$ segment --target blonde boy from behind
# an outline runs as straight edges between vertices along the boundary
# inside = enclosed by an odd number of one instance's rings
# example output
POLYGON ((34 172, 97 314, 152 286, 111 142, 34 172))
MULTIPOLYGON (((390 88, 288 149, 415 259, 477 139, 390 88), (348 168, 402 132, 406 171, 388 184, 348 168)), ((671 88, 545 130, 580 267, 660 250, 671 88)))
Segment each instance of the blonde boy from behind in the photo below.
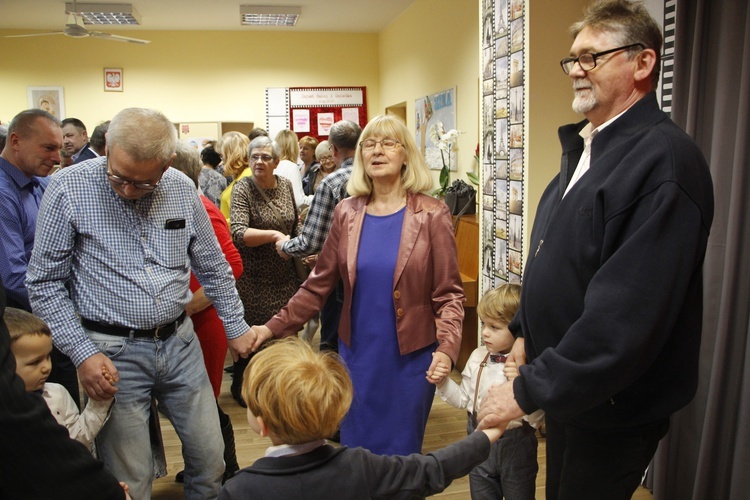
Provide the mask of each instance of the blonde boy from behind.
POLYGON ((240 499, 337 498, 337 500, 371 498, 407 499, 431 495, 444 490, 454 479, 465 475, 475 466, 487 458, 491 443, 499 438, 501 431, 494 428, 476 432, 461 441, 427 455, 391 456, 376 455, 362 448, 334 447, 326 442, 325 437, 333 434, 346 414, 354 397, 351 379, 337 354, 332 352, 315 352, 310 345, 294 336, 273 343, 253 357, 245 372, 242 395, 247 404, 248 419, 252 429, 263 437, 269 437, 273 445, 266 450, 266 455, 228 481, 219 493, 219 500, 240 499))
MULTIPOLYGON (((24 310, 13 308, 6 308, 4 317, 11 339, 11 349, 16 361, 16 373, 23 381, 28 392, 40 391, 43 398, 57 422, 66 428, 71 438, 92 449, 92 443, 108 418, 114 398, 103 401, 90 400, 80 414, 72 397, 62 385, 46 382, 50 372, 52 343, 51 331, 46 323, 36 316, 24 310)), ((112 386, 117 382, 108 371, 104 375, 112 386)))

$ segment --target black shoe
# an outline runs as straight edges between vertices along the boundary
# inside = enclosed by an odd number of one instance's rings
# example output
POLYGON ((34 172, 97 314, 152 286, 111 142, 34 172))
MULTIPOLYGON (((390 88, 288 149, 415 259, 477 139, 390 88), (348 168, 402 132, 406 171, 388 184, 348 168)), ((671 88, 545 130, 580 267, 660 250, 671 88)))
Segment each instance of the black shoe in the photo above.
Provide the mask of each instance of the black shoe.
POLYGON ((240 383, 236 384, 233 382, 230 388, 230 391, 233 398, 237 403, 239 405, 244 408, 247 408, 247 405, 242 397, 241 392, 241 380, 240 383))
POLYGON ((234 372, 234 367, 233 365, 229 365, 229 366, 224 367, 224 372, 229 373, 231 373, 230 374, 234 372))
POLYGON ((184 483, 184 470, 182 470, 178 472, 175 477, 175 482, 180 483, 184 483))
POLYGON ((231 421, 227 415, 226 418, 226 422, 221 428, 222 437, 224 444, 224 452, 223 456, 225 464, 225 471, 222 478, 222 484, 235 476, 240 469, 237 461, 233 428, 231 421))

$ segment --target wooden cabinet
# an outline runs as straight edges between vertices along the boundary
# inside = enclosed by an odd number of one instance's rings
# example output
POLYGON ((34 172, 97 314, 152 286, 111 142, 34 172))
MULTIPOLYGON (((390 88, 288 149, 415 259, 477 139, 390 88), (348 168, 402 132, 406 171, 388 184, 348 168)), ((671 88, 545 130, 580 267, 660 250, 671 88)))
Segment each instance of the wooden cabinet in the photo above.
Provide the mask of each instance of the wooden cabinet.
POLYGON ((455 233, 458 255, 458 263, 466 298, 464 305, 465 313, 463 325, 463 336, 459 355, 456 367, 460 372, 463 368, 471 353, 478 346, 478 320, 476 308, 478 301, 479 249, 479 223, 477 214, 462 215, 456 224, 454 215, 455 233))

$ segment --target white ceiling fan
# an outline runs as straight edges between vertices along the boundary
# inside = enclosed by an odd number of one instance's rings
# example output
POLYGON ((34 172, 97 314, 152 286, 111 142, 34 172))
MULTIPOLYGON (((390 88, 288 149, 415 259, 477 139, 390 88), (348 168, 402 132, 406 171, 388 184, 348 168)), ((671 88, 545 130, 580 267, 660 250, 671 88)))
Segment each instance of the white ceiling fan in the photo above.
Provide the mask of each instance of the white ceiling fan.
POLYGON ((28 37, 52 35, 61 35, 77 38, 91 37, 114 41, 139 44, 147 44, 151 41, 96 31, 92 31, 85 28, 82 16, 78 11, 75 0, 73 2, 73 11, 66 11, 68 18, 65 29, 57 31, 42 33, 19 35, 6 35, 6 37, 28 37))

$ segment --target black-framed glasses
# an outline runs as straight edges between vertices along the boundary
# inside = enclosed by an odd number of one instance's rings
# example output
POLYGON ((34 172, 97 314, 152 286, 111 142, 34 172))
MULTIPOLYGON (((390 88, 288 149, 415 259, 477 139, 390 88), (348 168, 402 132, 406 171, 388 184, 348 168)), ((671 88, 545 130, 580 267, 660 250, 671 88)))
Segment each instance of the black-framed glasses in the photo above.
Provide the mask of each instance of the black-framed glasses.
POLYGON ((154 191, 158 187, 161 177, 158 181, 154 183, 148 182, 138 182, 125 179, 116 175, 109 170, 109 157, 107 157, 107 168, 106 175, 108 180, 113 184, 120 186, 131 185, 135 188, 139 190, 146 191, 154 191))
POLYGON ((250 160, 254 163, 260 161, 264 163, 268 163, 274 158, 270 155, 266 154, 261 155, 259 154, 254 154, 250 156, 250 160))
POLYGON ((376 141, 372 139, 367 139, 361 142, 360 141, 360 146, 363 151, 369 152, 374 150, 376 145, 380 144, 383 150, 391 151, 396 149, 401 143, 394 139, 386 138, 379 141, 376 141))
POLYGON ((320 163, 331 161, 331 162, 334 161, 333 156, 325 155, 327 156, 322 156, 319 160, 320 163))
POLYGON ((598 58, 605 55, 639 46, 642 51, 645 47, 641 42, 632 44, 615 48, 595 53, 584 53, 575 58, 565 58, 560 61, 560 64, 564 73, 568 75, 577 62, 580 66, 583 71, 592 71, 596 66, 598 58))

